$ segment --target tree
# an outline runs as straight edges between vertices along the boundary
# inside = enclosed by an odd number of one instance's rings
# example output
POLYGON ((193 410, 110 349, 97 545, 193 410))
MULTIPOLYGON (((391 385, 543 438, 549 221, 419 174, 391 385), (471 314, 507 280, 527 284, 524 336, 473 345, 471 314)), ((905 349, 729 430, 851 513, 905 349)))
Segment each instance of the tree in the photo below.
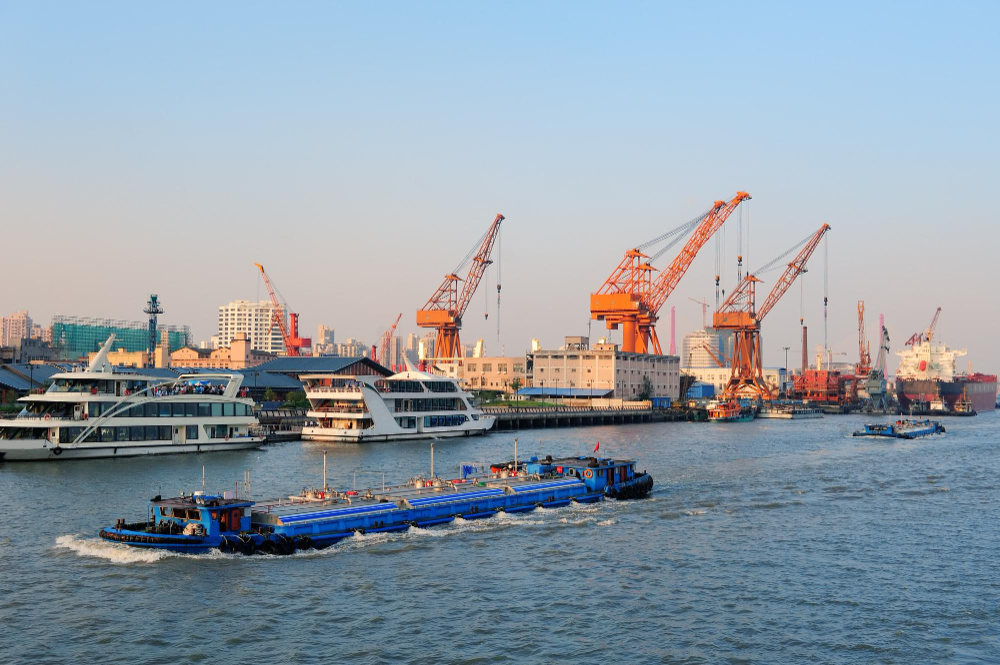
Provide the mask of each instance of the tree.
POLYGON ((309 403, 306 394, 303 390, 299 390, 295 391, 290 391, 286 394, 283 408, 308 409, 309 403))
POLYGON ((273 390, 269 386, 264 393, 264 401, 275 401, 277 397, 273 390))
POLYGON ((640 400, 647 401, 651 399, 653 391, 653 385, 648 375, 643 375, 642 382, 642 386, 639 392, 638 396, 640 400))
POLYGON ((517 393, 522 386, 520 378, 513 378, 510 382, 510 388, 512 393, 517 393))

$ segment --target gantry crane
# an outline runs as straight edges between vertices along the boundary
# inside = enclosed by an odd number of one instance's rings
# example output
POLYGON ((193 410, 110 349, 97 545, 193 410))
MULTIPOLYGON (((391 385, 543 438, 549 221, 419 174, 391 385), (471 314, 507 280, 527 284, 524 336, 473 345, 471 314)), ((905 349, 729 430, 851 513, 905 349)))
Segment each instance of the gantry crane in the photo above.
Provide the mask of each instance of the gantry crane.
POLYGON ((402 314, 400 313, 395 320, 389 329, 381 335, 378 357, 377 355, 376 361, 386 366, 389 346, 402 314))
POLYGON ((938 307, 930 325, 925 331, 913 334, 909 340, 904 344, 907 346, 913 346, 925 342, 930 344, 935 333, 941 311, 941 307, 938 307))
POLYGON ((417 311, 416 322, 419 327, 436 329, 435 353, 436 358, 458 358, 461 354, 461 345, 459 332, 463 317, 480 282, 487 268, 492 262, 490 258, 501 223, 505 219, 502 214, 498 214, 486 232, 455 269, 445 276, 444 280, 422 309, 417 311), (460 293, 457 284, 463 280, 457 275, 471 259, 472 263, 460 293))
POLYGON ((761 322, 791 286, 799 275, 806 271, 806 264, 830 226, 824 223, 817 232, 794 246, 755 273, 748 273, 713 316, 713 325, 716 330, 729 330, 733 332, 732 374, 729 382, 722 392, 725 399, 743 398, 771 399, 771 390, 763 378, 760 334, 761 322), (800 251, 792 261, 788 263, 783 273, 772 289, 761 307, 757 310, 755 301, 756 285, 762 281, 757 275, 770 269, 799 247, 800 251))
POLYGON ((887 411, 889 407, 886 378, 886 365, 890 341, 887 329, 883 326, 881 332, 879 347, 875 362, 864 381, 865 388, 868 393, 873 410, 887 411))
POLYGON ((622 351, 629 352, 663 354, 654 328, 659 311, 690 266, 698 252, 724 223, 740 203, 751 198, 746 192, 739 192, 730 202, 716 201, 707 212, 663 235, 626 252, 625 257, 597 292, 591 294, 591 318, 597 320, 604 320, 608 329, 622 328, 622 351), (661 274, 654 280, 652 262, 694 229, 680 252, 661 274), (675 236, 675 240, 650 257, 641 250, 675 236))
POLYGON ((279 300, 270 279, 263 266, 259 263, 255 263, 261 274, 273 305, 271 323, 268 335, 276 324, 280 331, 285 348, 287 356, 300 356, 300 349, 311 347, 311 338, 300 338, 298 332, 298 314, 289 312, 290 325, 286 327, 284 314, 288 308, 287 304, 279 300))
POLYGON ((870 345, 866 337, 864 317, 865 311, 865 305, 864 301, 858 301, 858 308, 859 346, 859 362, 856 368, 856 377, 863 378, 868 375, 872 368, 870 352, 870 345))

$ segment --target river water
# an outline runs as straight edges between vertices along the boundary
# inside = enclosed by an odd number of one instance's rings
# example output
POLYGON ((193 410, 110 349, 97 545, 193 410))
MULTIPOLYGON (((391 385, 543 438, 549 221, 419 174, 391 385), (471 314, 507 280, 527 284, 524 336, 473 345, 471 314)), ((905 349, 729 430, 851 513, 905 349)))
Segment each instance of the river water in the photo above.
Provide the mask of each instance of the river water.
MULTIPOLYGON (((322 481, 322 450, 327 448, 330 485, 362 486, 401 481, 429 468, 428 442, 349 445, 289 442, 254 451, 130 459, 0 465, 0 663, 356 662, 375 663, 596 662, 762 663, 841 662, 1000 662, 1000 534, 1000 413, 946 421, 947 435, 900 442, 850 437, 865 419, 848 415, 808 421, 758 421, 738 424, 672 423, 518 432, 520 454, 589 454, 597 440, 608 455, 634 457, 657 481, 650 500, 562 508, 392 534, 359 536, 321 552, 303 552, 290 557, 222 555, 187 556, 137 551, 99 541, 96 532, 119 517, 142 519, 149 497, 199 489, 204 464, 208 490, 230 489, 250 468, 255 497, 286 495, 322 481)), ((457 476, 459 463, 510 459, 514 434, 436 443, 435 460, 439 475, 457 476)))

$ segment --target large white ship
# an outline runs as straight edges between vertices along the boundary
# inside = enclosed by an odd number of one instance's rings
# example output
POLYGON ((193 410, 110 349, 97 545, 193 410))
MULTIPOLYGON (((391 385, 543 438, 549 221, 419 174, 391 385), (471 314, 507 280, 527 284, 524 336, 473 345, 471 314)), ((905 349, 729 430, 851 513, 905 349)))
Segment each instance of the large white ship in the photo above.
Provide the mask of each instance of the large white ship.
POLYGON ((417 371, 411 369, 388 377, 365 375, 351 376, 323 374, 300 376, 310 407, 306 417, 310 420, 301 432, 304 440, 354 442, 457 437, 485 434, 494 425, 495 417, 484 413, 472 404, 471 395, 460 388, 456 380, 417 371))
POLYGON ((252 399, 244 397, 241 388, 243 375, 238 373, 207 373, 185 374, 169 380, 114 370, 106 357, 114 339, 113 334, 86 370, 54 374, 46 392, 20 398, 23 409, 15 418, 0 419, 0 461, 95 458, 243 449, 259 446, 263 439, 250 430, 257 425, 252 399))

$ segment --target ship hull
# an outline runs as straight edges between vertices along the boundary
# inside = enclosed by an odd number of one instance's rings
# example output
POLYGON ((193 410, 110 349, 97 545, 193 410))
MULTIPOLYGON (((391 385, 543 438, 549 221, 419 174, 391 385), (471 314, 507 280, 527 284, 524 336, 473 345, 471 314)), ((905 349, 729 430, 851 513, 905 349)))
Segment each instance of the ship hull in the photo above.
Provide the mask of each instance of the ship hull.
POLYGON ((899 404, 903 411, 908 410, 914 401, 930 402, 941 400, 950 412, 954 410, 957 402, 965 395, 977 412, 990 411, 996 409, 997 377, 989 377, 973 380, 961 376, 951 381, 945 381, 930 379, 898 379, 896 387, 899 404))

